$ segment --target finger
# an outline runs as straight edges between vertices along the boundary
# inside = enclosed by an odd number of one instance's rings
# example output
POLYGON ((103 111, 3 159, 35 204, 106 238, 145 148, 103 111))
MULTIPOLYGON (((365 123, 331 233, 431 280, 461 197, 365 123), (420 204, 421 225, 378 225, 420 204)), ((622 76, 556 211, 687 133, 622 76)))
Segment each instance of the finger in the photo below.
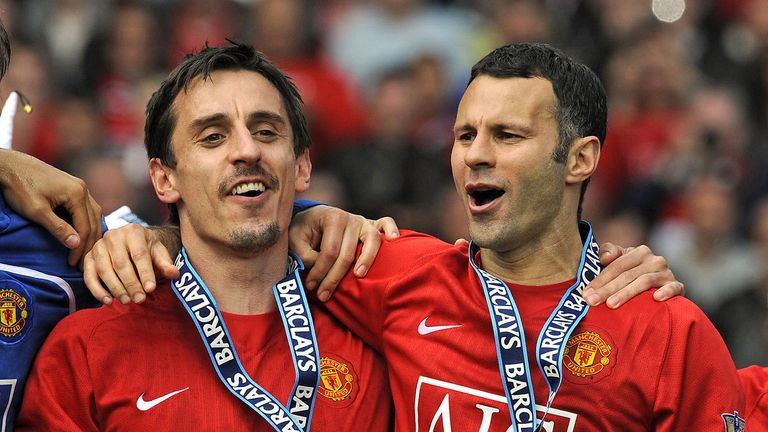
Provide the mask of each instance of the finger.
POLYGON ((627 285, 627 286, 608 297, 605 302, 609 308, 614 309, 619 307, 637 295, 646 290, 640 281, 636 280, 627 285))
POLYGON ((112 262, 104 244, 98 243, 92 249, 90 253, 93 259, 97 275, 101 282, 109 292, 113 298, 117 299, 124 304, 130 301, 124 286, 115 271, 112 262))
POLYGON ((321 230, 322 234, 320 242, 320 250, 313 266, 307 275, 306 280, 306 288, 312 290, 318 287, 321 281, 330 270, 338 257, 347 223, 348 219, 347 213, 343 212, 335 212, 323 218, 321 230))
POLYGON ((93 243, 89 237, 92 230, 92 218, 90 214, 91 210, 89 207, 89 195, 85 183, 81 180, 77 179, 78 189, 74 192, 67 195, 63 204, 64 208, 68 211, 72 219, 72 224, 80 239, 79 244, 71 250, 68 261, 69 265, 74 266, 87 251, 85 248, 88 242, 88 247, 92 247, 93 243))
MULTIPOLYGON (((587 285, 582 294, 587 301, 593 306, 600 304, 606 300, 609 296, 617 291, 622 287, 621 282, 615 279, 624 274, 635 266, 639 265, 640 261, 634 261, 634 257, 628 256, 623 256, 612 263, 608 265, 587 285)), ((625 278, 623 282, 632 282, 625 278)))
POLYGON ((372 266, 382 242, 381 235, 378 229, 374 226, 365 223, 356 239, 354 244, 350 244, 342 243, 341 255, 351 251, 351 257, 353 260, 357 249, 358 240, 362 243, 361 252, 355 263, 354 274, 358 277, 364 277, 368 273, 368 269, 372 266))
POLYGON ((600 245, 600 260, 603 265, 607 265, 614 261, 617 258, 623 255, 624 251, 621 247, 609 242, 607 242, 600 245))
MULTIPOLYGON (((627 290, 630 285, 640 276, 641 272, 635 268, 626 271, 607 281, 602 285, 593 285, 596 279, 585 288, 583 295, 590 305, 597 306, 618 293, 627 290)), ((632 296, 637 295, 633 291, 632 296)), ((618 298, 624 298, 621 294, 618 298)))
POLYGON ((354 223, 345 230, 337 257, 331 268, 323 278, 318 289, 318 299, 322 301, 327 301, 331 296, 337 286, 348 272, 354 260, 362 226, 354 223))
MULTIPOLYGON (((167 249, 161 243, 157 242, 152 246, 151 250, 152 262, 156 270, 157 275, 166 280, 175 280, 179 275, 179 271, 175 265, 167 249)), ((155 288, 149 289, 145 286, 146 292, 151 292, 155 288)))
POLYGON ((374 221, 374 226, 379 232, 384 233, 386 238, 390 240, 394 239, 400 236, 400 232, 394 219, 390 217, 383 217, 374 221))
POLYGON ((671 298, 676 296, 680 296, 684 295, 684 284, 678 281, 674 281, 669 283, 665 284, 655 291, 653 295, 654 299, 658 301, 665 301, 671 298))
POLYGON ((614 261, 603 269, 585 288, 582 294, 590 305, 595 306, 602 304, 607 299, 636 279, 643 272, 637 267, 643 262, 637 254, 627 254, 619 257, 614 261))
POLYGON ((101 283, 92 254, 90 252, 85 255, 83 262, 83 277, 87 287, 93 297, 107 305, 112 303, 113 299, 110 293, 105 289, 101 283))
POLYGON ((148 257, 149 253, 145 243, 138 244, 132 243, 132 236, 125 236, 123 243, 117 240, 114 235, 110 236, 111 232, 108 232, 106 237, 112 266, 120 281, 122 287, 125 291, 128 298, 119 297, 121 302, 125 304, 132 299, 142 301, 145 295, 143 291, 142 285, 133 263, 134 257, 136 257, 140 260, 148 257))
MULTIPOLYGON (((634 249, 628 248, 624 250, 620 257, 615 255, 622 249, 617 247, 610 248, 611 244, 606 244, 610 250, 610 255, 615 256, 588 286, 607 295, 604 298, 614 293, 622 287, 611 283, 617 279, 620 275, 629 271, 634 270, 646 260, 651 264, 656 264, 651 260, 655 257, 647 246, 642 246, 634 249)), ((664 267, 653 268, 647 267, 647 272, 658 271, 664 267)))
POLYGON ((668 270, 663 272, 647 273, 641 271, 639 275, 620 289, 606 299, 606 305, 612 309, 619 307, 634 297, 652 288, 664 285, 661 281, 668 280, 667 272, 672 273, 668 270))
POLYGON ((47 207, 41 212, 34 211, 33 214, 38 216, 30 216, 30 219, 42 226, 48 231, 65 246, 69 249, 77 248, 80 245, 81 241, 80 237, 75 229, 69 224, 55 214, 51 209, 47 207))
POLYGON ((454 245, 457 246, 468 247, 469 243, 469 241, 465 239, 461 238, 455 240, 454 245))
POLYGON ((314 250, 311 240, 309 236, 302 235, 297 237, 295 242, 291 238, 290 248, 299 258, 307 269, 311 269, 314 265, 318 256, 318 252, 314 250))
POLYGON ((90 223, 89 227, 90 229, 87 238, 84 239, 85 243, 84 250, 85 254, 92 248, 96 241, 100 239, 102 235, 102 210, 94 198, 88 193, 88 204, 90 223))
MULTIPOLYGON (((155 289, 156 285, 155 272, 154 273, 152 258, 149 247, 144 236, 138 235, 126 236, 127 245, 132 265, 128 266, 131 270, 135 270, 139 284, 135 291, 132 291, 126 280, 122 278, 123 274, 119 273, 127 289, 129 294, 135 303, 139 303, 143 301, 145 297, 145 291, 151 291, 155 289)), ((130 279, 130 274, 126 276, 130 279)))

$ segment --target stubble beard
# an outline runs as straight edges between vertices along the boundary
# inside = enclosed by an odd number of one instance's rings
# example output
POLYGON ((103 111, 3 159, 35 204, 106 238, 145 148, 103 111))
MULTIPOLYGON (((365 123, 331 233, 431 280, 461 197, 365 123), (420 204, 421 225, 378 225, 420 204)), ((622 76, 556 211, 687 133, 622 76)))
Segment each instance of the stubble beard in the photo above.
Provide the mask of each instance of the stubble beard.
POLYGON ((514 224, 514 220, 510 218, 509 220, 484 220, 474 221, 470 226, 470 236, 473 242, 477 244, 480 248, 493 250, 499 252, 508 247, 512 236, 511 232, 514 231, 511 225, 514 224))
POLYGON ((229 237, 230 243, 233 247, 241 250, 254 251, 259 251, 264 250, 276 244, 280 235, 280 230, 277 222, 270 222, 264 229, 257 231, 250 229, 242 228, 238 228, 229 233, 229 237))

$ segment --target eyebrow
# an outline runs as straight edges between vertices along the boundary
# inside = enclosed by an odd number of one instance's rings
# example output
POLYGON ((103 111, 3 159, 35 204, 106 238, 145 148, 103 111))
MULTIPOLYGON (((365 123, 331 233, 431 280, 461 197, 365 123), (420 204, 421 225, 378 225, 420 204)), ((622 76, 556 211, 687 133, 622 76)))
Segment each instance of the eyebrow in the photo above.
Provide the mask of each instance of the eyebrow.
POLYGON ((211 124, 221 122, 226 119, 226 115, 222 113, 217 113, 202 117, 196 119, 191 122, 188 128, 191 131, 196 131, 205 127, 211 124))
MULTIPOLYGON (((189 130, 195 131, 215 123, 220 123, 226 120, 229 117, 223 113, 216 113, 210 115, 198 118, 192 121, 189 126, 189 130)), ((265 121, 269 121, 281 125, 285 125, 286 123, 285 119, 277 113, 270 111, 261 110, 253 112, 248 115, 248 122, 265 121)))
POLYGON ((256 111, 249 114, 248 119, 249 122, 260 121, 267 121, 279 124, 280 125, 285 125, 286 121, 280 114, 270 111, 260 110, 262 111, 256 111))
MULTIPOLYGON (((520 123, 512 122, 508 122, 504 123, 498 123, 491 125, 491 131, 497 132, 509 129, 518 131, 524 134, 529 135, 533 133, 533 128, 524 125, 520 123)), ((470 130, 474 130, 477 128, 475 126, 469 123, 464 123, 464 124, 454 127, 454 132, 458 132, 470 130)))
POLYGON ((500 132, 506 130, 511 130, 516 131, 526 136, 530 136, 534 130, 533 128, 519 123, 510 122, 508 123, 502 123, 494 125, 491 129, 495 132, 500 132))

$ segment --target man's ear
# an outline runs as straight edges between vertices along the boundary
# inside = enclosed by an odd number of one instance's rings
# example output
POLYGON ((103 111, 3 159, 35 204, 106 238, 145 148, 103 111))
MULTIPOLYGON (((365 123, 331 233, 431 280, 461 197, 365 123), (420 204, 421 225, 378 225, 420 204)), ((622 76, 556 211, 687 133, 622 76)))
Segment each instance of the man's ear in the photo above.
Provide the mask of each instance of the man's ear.
POLYGON ((162 163, 163 162, 158 158, 152 158, 149 162, 149 174, 157 196, 160 201, 167 204, 172 204, 178 202, 180 198, 180 195, 175 186, 175 179, 173 176, 173 171, 162 163))
POLYGON ((297 157, 295 169, 296 176, 295 187, 296 192, 303 192, 309 189, 312 165, 309 156, 309 151, 305 149, 302 154, 297 157))
POLYGON ((601 151, 600 140, 594 136, 588 136, 576 140, 571 146, 566 164, 567 173, 566 178, 566 184, 579 184, 593 175, 597 167, 599 160, 601 151))

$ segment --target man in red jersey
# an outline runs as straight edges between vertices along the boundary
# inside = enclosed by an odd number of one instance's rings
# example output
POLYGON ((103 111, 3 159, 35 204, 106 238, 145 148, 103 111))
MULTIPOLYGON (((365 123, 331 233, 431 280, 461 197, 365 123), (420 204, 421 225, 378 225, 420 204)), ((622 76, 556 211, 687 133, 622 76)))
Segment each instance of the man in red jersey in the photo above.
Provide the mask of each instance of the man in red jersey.
POLYGON ((297 276, 300 263, 289 254, 287 233, 295 193, 308 188, 311 165, 308 154, 309 143, 300 98, 291 81, 251 47, 239 45, 226 48, 208 48, 186 59, 164 82, 148 104, 145 141, 150 159, 150 173, 158 198, 171 205, 180 227, 183 249, 175 262, 181 274, 170 289, 160 289, 149 295, 145 305, 115 305, 77 313, 61 322, 41 349, 31 375, 17 426, 18 430, 296 430, 388 430, 390 426, 390 398, 382 359, 324 312, 308 308, 297 276), (287 379, 293 363, 296 380, 287 379))
POLYGON ((396 411, 396 430, 423 431, 717 431, 744 430, 744 399, 733 362, 716 330, 698 308, 680 296, 664 303, 654 302, 651 293, 643 293, 614 312, 603 306, 588 308, 579 293, 599 270, 590 227, 578 221, 584 190, 598 163, 606 128, 606 98, 602 85, 592 71, 545 44, 514 44, 496 49, 473 67, 471 79, 458 108, 451 162, 456 188, 464 203, 473 244, 469 247, 449 247, 427 236, 409 232, 383 245, 366 279, 346 278, 327 306, 334 315, 386 356, 396 411))

